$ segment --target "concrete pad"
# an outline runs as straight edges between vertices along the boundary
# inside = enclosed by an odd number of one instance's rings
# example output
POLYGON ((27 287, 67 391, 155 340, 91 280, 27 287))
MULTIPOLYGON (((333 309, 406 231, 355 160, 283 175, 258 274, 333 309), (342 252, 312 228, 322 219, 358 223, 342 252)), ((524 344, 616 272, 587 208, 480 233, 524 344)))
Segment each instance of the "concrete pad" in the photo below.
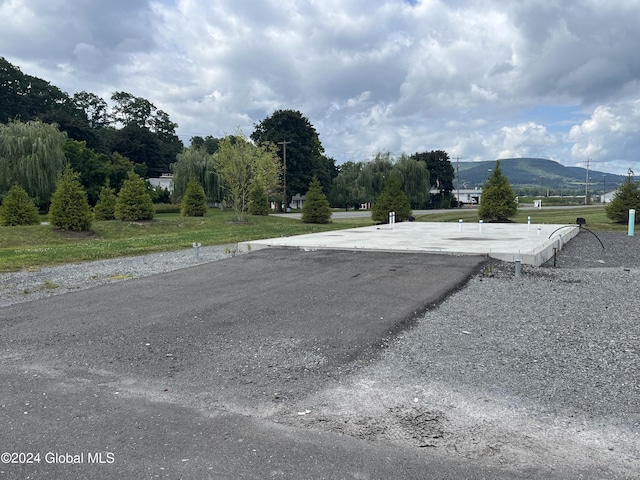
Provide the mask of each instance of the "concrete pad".
POLYGON ((535 225, 504 223, 482 223, 403 222, 392 225, 382 225, 286 237, 275 238, 238 243, 239 251, 253 250, 272 247, 293 247, 307 250, 324 249, 353 250, 369 250, 395 252, 422 252, 456 255, 484 255, 501 260, 511 262, 519 260, 524 264, 539 266, 548 260, 579 232, 579 227, 574 225, 552 224, 535 225))

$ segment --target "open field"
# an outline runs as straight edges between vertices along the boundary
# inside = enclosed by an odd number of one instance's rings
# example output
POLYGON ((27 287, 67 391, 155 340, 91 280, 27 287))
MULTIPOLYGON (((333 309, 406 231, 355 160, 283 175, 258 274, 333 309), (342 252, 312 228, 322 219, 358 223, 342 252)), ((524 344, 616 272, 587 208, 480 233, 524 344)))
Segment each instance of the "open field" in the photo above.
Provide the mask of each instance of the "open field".
MULTIPOLYGON (((238 242, 366 226, 372 224, 370 217, 336 219, 328 225, 305 224, 296 219, 271 216, 265 217, 247 216, 247 223, 240 224, 233 221, 233 213, 213 209, 203 218, 182 217, 174 213, 158 214, 153 221, 139 222, 106 221, 94 222, 91 232, 72 233, 59 231, 45 225, 0 228, 0 272, 5 272, 32 269, 68 263, 136 255, 189 248, 195 241, 205 246, 234 244, 238 242)), ((588 229, 626 231, 626 225, 614 225, 607 219, 602 205, 577 208, 557 208, 537 210, 519 210, 514 222, 525 223, 530 215, 532 223, 574 223, 577 217, 586 217, 588 229)), ((460 209, 418 216, 417 221, 442 222, 456 222, 461 218, 466 222, 478 221, 477 209, 460 209)))

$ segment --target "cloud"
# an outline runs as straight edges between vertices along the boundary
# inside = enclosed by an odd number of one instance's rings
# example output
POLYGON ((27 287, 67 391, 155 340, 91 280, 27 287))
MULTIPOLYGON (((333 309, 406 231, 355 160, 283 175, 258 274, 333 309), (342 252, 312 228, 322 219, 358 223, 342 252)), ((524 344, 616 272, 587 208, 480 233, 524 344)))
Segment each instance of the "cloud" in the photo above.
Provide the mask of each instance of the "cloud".
POLYGON ((187 142, 192 135, 221 135, 239 126, 247 132, 276 109, 289 108, 301 111, 316 127, 327 153, 341 161, 373 155, 376 149, 397 153, 441 149, 474 161, 521 155, 547 157, 572 165, 583 155, 615 157, 617 162, 635 162, 636 144, 631 137, 620 138, 618 131, 591 129, 593 122, 603 129, 608 113, 633 132, 640 124, 636 109, 640 94, 640 68, 635 47, 640 41, 640 4, 621 0, 576 2, 527 0, 505 3, 492 0, 379 0, 266 0, 259 2, 220 0, 86 0, 78 3, 71 0, 0 0, 0 17, 13 19, 0 32, 0 52, 26 72, 46 79, 70 93, 87 90, 108 99, 113 91, 126 91, 147 98, 179 124, 179 134, 187 142))

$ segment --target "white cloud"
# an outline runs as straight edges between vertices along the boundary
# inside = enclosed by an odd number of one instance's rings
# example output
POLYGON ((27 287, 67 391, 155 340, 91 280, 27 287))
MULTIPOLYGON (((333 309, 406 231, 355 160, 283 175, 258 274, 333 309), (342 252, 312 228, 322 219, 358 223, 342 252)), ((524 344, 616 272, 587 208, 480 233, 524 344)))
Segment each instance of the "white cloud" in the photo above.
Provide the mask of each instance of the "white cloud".
POLYGON ((507 3, 490 0, 380 0, 266 0, 259 2, 220 0, 86 0, 78 3, 71 0, 6 0, 0 3, 0 17, 13 19, 0 29, 0 51, 26 72, 46 79, 70 93, 87 89, 108 99, 113 91, 122 90, 147 98, 172 116, 185 142, 193 135, 221 135, 240 126, 249 134, 255 124, 279 108, 299 109, 316 127, 328 154, 333 154, 338 161, 375 153, 374 148, 397 153, 439 148, 475 160, 522 155, 548 157, 573 165, 582 156, 615 158, 621 162, 634 162, 638 144, 632 138, 638 127, 637 103, 640 98, 640 66, 635 48, 640 41, 640 4, 621 0, 576 2, 527 0, 507 3))

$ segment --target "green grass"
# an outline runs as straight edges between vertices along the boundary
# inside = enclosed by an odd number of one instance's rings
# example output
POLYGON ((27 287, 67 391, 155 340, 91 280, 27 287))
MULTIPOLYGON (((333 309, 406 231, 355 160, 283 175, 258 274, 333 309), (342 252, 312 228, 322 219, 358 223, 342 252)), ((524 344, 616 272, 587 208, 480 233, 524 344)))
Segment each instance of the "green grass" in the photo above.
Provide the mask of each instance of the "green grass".
MULTIPOLYGON (((205 246, 235 244, 238 242, 373 225, 370 218, 338 219, 327 225, 305 224, 292 218, 247 216, 247 224, 239 224, 233 221, 233 213, 211 209, 205 218, 181 217, 175 213, 161 213, 151 222, 133 222, 111 221, 94 222, 92 232, 71 233, 58 231, 46 225, 15 227, 0 227, 0 272, 38 269, 46 266, 190 248, 195 241, 205 246)), ((589 229, 626 231, 627 226, 613 224, 606 216, 602 205, 577 208, 561 208, 534 210, 519 210, 513 221, 526 224, 528 215, 534 224, 541 223, 573 224, 577 217, 585 217, 589 229)), ((448 212, 430 214, 419 217, 417 221, 440 222, 456 222, 461 218, 466 222, 478 222, 477 209, 461 209, 448 212)))
POLYGON ((233 213, 211 209, 205 217, 182 217, 174 213, 158 214, 154 220, 145 222, 102 221, 93 223, 91 232, 72 233, 59 231, 47 225, 15 227, 0 227, 0 272, 36 269, 61 264, 136 255, 190 248, 195 241, 204 246, 234 244, 238 242, 371 225, 371 219, 338 219, 327 225, 304 224, 298 220, 271 216, 265 217, 247 216, 245 225, 234 222, 233 213))
MULTIPOLYGON (((527 223, 529 215, 533 224, 574 224, 578 217, 585 218, 587 222, 586 227, 592 230, 602 230, 627 231, 627 225, 615 224, 610 221, 606 216, 604 206, 589 206, 574 208, 563 208, 519 209, 516 215, 512 220, 516 223, 527 223)), ((465 222, 478 222, 479 218, 477 209, 467 209, 461 208, 461 209, 443 213, 429 214, 418 217, 416 221, 431 222, 457 222, 460 218, 465 222)))

